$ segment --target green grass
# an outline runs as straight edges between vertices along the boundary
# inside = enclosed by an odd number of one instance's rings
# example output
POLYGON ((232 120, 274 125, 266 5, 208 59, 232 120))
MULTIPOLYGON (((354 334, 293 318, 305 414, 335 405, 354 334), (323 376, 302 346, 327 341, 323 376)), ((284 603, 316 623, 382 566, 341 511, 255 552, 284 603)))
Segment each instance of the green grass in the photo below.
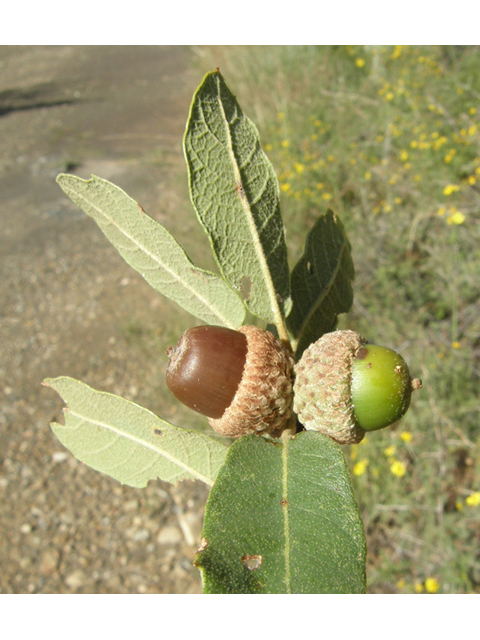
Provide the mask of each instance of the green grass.
POLYGON ((341 318, 340 327, 357 329, 371 341, 398 350, 409 363, 413 375, 423 378, 424 388, 413 396, 411 409, 397 427, 368 435, 365 443, 345 449, 367 533, 369 592, 414 592, 480 593, 480 457, 479 416, 480 328, 480 49, 473 47, 228 47, 203 48, 201 65, 205 70, 219 67, 247 114, 259 127, 264 147, 276 169, 282 190, 282 206, 292 267, 301 254, 306 231, 329 206, 342 217, 352 244, 356 269, 355 302, 350 315, 341 318))

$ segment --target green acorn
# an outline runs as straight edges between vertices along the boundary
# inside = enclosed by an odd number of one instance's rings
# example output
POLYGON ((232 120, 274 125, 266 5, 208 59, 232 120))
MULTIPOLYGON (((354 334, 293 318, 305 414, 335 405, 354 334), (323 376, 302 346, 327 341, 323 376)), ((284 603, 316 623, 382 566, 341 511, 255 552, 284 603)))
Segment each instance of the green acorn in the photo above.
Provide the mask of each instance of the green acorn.
POLYGON ((410 404, 412 390, 422 388, 421 380, 411 378, 408 367, 401 355, 390 349, 369 344, 362 336, 352 331, 336 331, 324 335, 307 349, 295 367, 294 402, 293 408, 305 429, 320 431, 342 444, 352 444, 360 442, 367 431, 374 431, 390 425, 400 419, 406 412, 410 404))

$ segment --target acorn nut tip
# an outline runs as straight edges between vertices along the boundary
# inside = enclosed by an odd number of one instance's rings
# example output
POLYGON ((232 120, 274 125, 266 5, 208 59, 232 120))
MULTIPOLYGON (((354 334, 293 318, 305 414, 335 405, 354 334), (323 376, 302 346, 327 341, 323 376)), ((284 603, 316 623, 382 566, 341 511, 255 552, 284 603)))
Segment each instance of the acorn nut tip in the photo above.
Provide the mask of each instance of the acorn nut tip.
POLYGON ((225 436, 236 437, 252 433, 271 433, 278 436, 285 429, 292 415, 291 407, 293 395, 293 357, 283 344, 270 333, 254 326, 244 325, 237 331, 221 327, 209 326, 195 327, 185 332, 176 347, 166 350, 170 360, 166 376, 167 385, 175 397, 197 412, 207 416, 213 429, 225 436))
POLYGON ((295 367, 294 403, 293 408, 306 430, 319 430, 342 444, 355 444, 362 440, 366 432, 380 429, 392 424, 401 418, 409 407, 412 391, 421 387, 421 380, 411 378, 407 364, 399 354, 390 349, 369 344, 362 336, 352 331, 336 331, 324 335, 307 349, 295 367))

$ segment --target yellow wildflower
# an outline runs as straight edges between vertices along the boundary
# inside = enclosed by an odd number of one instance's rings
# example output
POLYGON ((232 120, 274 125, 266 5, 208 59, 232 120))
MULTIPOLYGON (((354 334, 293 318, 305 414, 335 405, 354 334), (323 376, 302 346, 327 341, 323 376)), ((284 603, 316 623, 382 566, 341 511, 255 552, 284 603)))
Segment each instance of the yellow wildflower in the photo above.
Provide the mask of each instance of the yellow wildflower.
POLYGON ((471 107, 469 110, 469 114, 471 115, 475 115, 477 111, 478 110, 474 107, 471 107))
POLYGON ((368 464, 368 460, 364 459, 355 464, 353 468, 353 474, 357 476, 360 476, 364 474, 367 468, 368 464))
POLYGON ((451 343, 452 348, 457 349, 459 349, 461 345, 460 344, 458 341, 455 341, 451 343))
POLYGON ((463 503, 459 501, 458 500, 455 504, 455 508, 459 511, 463 509, 463 503))
POLYGON ((391 57, 392 60, 396 59, 401 55, 403 46, 401 45, 395 45, 395 47, 391 57))
POLYGON ((459 189, 458 185, 449 184, 445 186, 443 190, 443 194, 446 196, 448 196, 455 192, 457 192, 459 189))
POLYGON ((414 586, 414 589, 416 593, 421 593, 424 591, 424 587, 423 584, 417 582, 414 586))
POLYGON ((475 135, 475 134, 477 131, 477 126, 475 125, 473 125, 469 127, 468 131, 468 135, 471 136, 475 135))
POLYGON ((457 211, 451 215, 447 218, 447 224, 451 225, 454 224, 459 225, 463 224, 466 218, 465 217, 461 212, 457 211))
POLYGON ((328 193, 326 193, 322 195, 322 198, 327 201, 330 201, 332 198, 332 194, 328 193))
POLYGON ((334 162, 335 160, 335 156, 333 155, 329 155, 327 158, 328 161, 330 162, 334 162))
POLYGON ((437 593, 440 585, 439 584, 435 578, 427 578, 425 581, 425 588, 427 592, 427 593, 434 594, 432 593, 437 593))
POLYGON ((368 172, 365 172, 364 177, 366 180, 370 180, 372 176, 372 175, 370 171, 366 171, 368 172))
POLYGON ((437 139, 433 145, 433 148, 436 150, 440 149, 447 141, 447 139, 445 136, 441 136, 441 137, 437 139))
POLYGON ((364 66, 365 64, 365 60, 361 58, 357 58, 355 61, 356 66, 360 68, 364 66))
POLYGON ((400 158, 402 162, 405 162, 408 158, 408 153, 407 151, 403 149, 400 153, 400 158))
POLYGON ((281 145, 284 148, 288 148, 289 146, 289 141, 287 140, 282 140, 281 145))
POLYGON ((388 457, 393 457, 396 451, 396 446, 394 445, 389 445, 384 451, 384 455, 388 457))
POLYGON ((467 180, 468 184, 472 186, 476 184, 476 178, 473 176, 469 176, 467 180))
POLYGON ((282 183, 280 186, 281 190, 285 192, 289 191, 291 187, 290 183, 282 183))
POLYGON ((278 112, 277 115, 277 119, 281 121, 283 121, 285 117, 285 113, 283 112, 278 112))
POLYGON ((389 101, 393 100, 394 96, 394 93, 390 92, 387 92, 386 96, 385 94, 385 98, 388 102, 389 101))
POLYGON ((295 162, 293 166, 294 166, 295 171, 300 174, 305 170, 305 166, 301 163, 295 162))
POLYGON ((320 190, 324 188, 324 184, 319 182, 319 183, 316 184, 316 188, 320 190))
POLYGON ((403 431, 400 435, 401 440, 406 443, 411 442, 413 438, 411 432, 405 431, 403 431))
POLYGON ((480 492, 476 492, 466 498, 465 503, 469 506, 476 506, 480 505, 480 492))
POLYGON ((403 589, 405 587, 406 583, 407 582, 403 579, 402 579, 397 582, 397 588, 399 589, 403 589))
POLYGON ((390 467, 390 470, 393 475, 400 478, 404 476, 406 472, 406 466, 403 462, 396 460, 394 460, 390 467))

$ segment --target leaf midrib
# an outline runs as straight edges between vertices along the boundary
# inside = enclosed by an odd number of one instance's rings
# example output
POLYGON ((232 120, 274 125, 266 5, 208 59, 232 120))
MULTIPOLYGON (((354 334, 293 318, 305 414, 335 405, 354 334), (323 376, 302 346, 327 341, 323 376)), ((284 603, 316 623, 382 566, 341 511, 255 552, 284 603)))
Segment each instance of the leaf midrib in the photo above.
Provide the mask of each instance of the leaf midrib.
POLYGON ((72 416, 85 423, 105 429, 119 436, 127 439, 143 447, 151 450, 161 456, 190 474, 195 478, 204 482, 210 486, 213 486, 213 479, 207 477, 200 473, 190 466, 184 463, 173 456, 144 440, 131 434, 106 423, 93 419, 81 414, 74 410, 68 409, 68 413, 72 416))
POLYGON ((283 317, 279 308, 275 290, 270 271, 259 236, 259 232, 256 226, 250 205, 246 197, 240 169, 235 154, 229 125, 220 95, 220 77, 217 75, 215 79, 217 86, 217 99, 220 110, 223 116, 228 144, 227 148, 235 174, 235 184, 242 187, 242 195, 240 195, 240 201, 245 214, 248 226, 253 243, 254 250, 258 260, 262 274, 265 283, 274 317, 274 322, 280 333, 284 324, 283 317))
POLYGON ((289 513, 288 490, 288 449, 290 441, 290 436, 287 430, 282 435, 283 444, 282 451, 282 497, 285 502, 283 505, 285 539, 284 555, 285 563, 285 576, 284 578, 286 593, 291 594, 291 574, 290 551, 291 549, 289 513))

